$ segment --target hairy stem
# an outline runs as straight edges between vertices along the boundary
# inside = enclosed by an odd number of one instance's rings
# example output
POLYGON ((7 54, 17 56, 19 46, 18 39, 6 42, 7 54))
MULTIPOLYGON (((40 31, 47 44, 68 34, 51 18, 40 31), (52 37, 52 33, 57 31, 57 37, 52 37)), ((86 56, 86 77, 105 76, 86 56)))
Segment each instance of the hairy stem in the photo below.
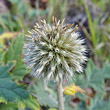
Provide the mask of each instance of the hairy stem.
POLYGON ((57 84, 57 94, 58 104, 59 110, 64 110, 64 103, 63 94, 62 81, 58 81, 56 82, 57 84))
POLYGON ((48 92, 47 82, 46 82, 45 78, 43 78, 43 82, 44 90, 48 92))

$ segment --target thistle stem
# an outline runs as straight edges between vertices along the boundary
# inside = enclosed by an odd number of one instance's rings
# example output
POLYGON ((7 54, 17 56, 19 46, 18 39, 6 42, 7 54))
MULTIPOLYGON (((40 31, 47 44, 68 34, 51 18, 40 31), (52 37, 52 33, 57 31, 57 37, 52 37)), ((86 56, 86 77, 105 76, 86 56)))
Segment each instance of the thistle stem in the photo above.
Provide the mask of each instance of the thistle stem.
POLYGON ((64 110, 64 103, 63 94, 62 81, 58 81, 56 82, 57 84, 57 97, 59 110, 64 110))

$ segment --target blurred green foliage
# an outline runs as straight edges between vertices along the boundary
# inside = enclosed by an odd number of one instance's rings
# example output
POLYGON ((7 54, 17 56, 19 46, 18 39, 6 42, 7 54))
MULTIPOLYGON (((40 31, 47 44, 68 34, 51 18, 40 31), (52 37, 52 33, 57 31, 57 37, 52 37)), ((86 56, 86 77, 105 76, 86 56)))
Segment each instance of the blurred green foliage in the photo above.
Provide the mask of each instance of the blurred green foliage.
MULTIPOLYGON (((92 0, 91 2, 88 0, 88 2, 85 0, 73 0, 75 4, 76 4, 78 8, 82 7, 88 19, 88 25, 90 33, 88 32, 86 27, 82 27, 86 38, 90 43, 88 46, 93 55, 91 59, 88 63, 84 74, 77 75, 75 82, 71 79, 68 83, 68 85, 74 83, 87 91, 83 94, 78 93, 73 97, 69 96, 65 96, 65 110, 73 110, 73 105, 75 110, 109 110, 110 106, 110 98, 109 94, 110 94, 109 90, 107 91, 108 86, 107 83, 110 78, 110 62, 109 64, 110 58, 110 25, 109 6, 109 0, 92 0), (93 18, 91 12, 90 8, 88 4, 92 2, 93 6, 100 9, 100 13, 96 13, 95 18, 93 18), (87 94, 90 89, 93 95, 91 96, 87 94), (77 103, 72 99, 79 100, 77 103)), ((0 44, 0 110, 16 110, 20 109, 29 110, 40 110, 40 106, 46 108, 42 110, 57 110, 57 105, 56 98, 57 100, 54 83, 52 80, 49 84, 48 92, 44 90, 42 82, 38 80, 34 82, 29 81, 30 85, 26 85, 24 80, 26 75, 31 72, 25 66, 22 60, 22 51, 25 38, 23 34, 18 34, 17 36, 13 36, 12 40, 7 47, 8 48, 3 48, 2 44, 0 44)), ((7 12, 0 13, 0 34, 8 32, 18 32, 16 33, 22 32, 27 33, 28 28, 32 28, 35 22, 39 22, 40 19, 46 19, 46 21, 50 23, 53 15, 60 19, 67 18, 68 17, 68 13, 72 0, 48 0, 46 9, 40 9, 37 1, 36 8, 33 8, 28 1, 24 0, 9 0, 11 4, 10 10, 9 8, 7 12)), ((72 11, 77 11, 76 9, 72 11)))

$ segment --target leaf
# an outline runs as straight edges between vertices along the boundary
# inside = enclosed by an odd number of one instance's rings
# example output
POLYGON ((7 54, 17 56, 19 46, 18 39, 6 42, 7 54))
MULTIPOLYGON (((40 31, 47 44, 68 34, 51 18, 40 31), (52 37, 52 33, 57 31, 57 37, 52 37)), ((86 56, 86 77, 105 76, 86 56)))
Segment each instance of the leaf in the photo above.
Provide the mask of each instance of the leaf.
POLYGON ((16 62, 16 66, 15 64, 13 71, 12 69, 12 73, 11 76, 12 74, 12 79, 15 80, 22 80, 24 76, 24 75, 28 73, 28 70, 27 70, 25 65, 23 63, 20 57, 20 53, 21 54, 24 42, 24 39, 23 34, 19 34, 14 40, 13 42, 8 49, 9 50, 5 53, 4 58, 4 62, 7 63, 8 61, 12 61, 15 60, 16 62))
POLYGON ((13 37, 17 35, 17 33, 15 32, 5 32, 7 33, 2 33, 4 34, 0 35, 0 43, 3 47, 4 45, 5 41, 4 43, 5 39, 10 39, 15 38, 13 37))
POLYGON ((24 39, 23 34, 19 34, 14 40, 13 42, 8 49, 8 50, 4 56, 4 62, 7 63, 9 61, 16 60, 19 56, 21 54, 24 42, 24 39))
POLYGON ((18 58, 17 61, 17 63, 16 63, 14 68, 11 73, 12 79, 15 80, 22 80, 25 74, 27 74, 29 72, 25 65, 23 64, 22 59, 18 58))
POLYGON ((13 65, 13 63, 9 63, 11 64, 4 66, 0 66, 0 79, 1 79, 5 78, 6 80, 6 78, 9 79, 10 79, 10 77, 8 73, 10 69, 13 65))
POLYGON ((14 101, 18 99, 21 100, 26 99, 28 96, 28 92, 23 89, 23 88, 19 86, 15 83, 12 82, 12 81, 5 79, 0 79, 0 96, 4 97, 7 101, 14 101))
POLYGON ((6 104, 9 103, 5 106, 7 107, 6 110, 8 110, 8 107, 12 105, 13 105, 14 102, 15 103, 20 107, 24 109, 26 107, 32 108, 32 110, 40 110, 39 104, 37 102, 35 98, 30 95, 29 94, 24 88, 23 86, 18 85, 10 80, 9 70, 13 67, 13 63, 9 63, 11 64, 4 66, 0 66, 0 102, 2 102, 6 104), (13 102, 13 103, 9 104, 10 103, 8 102, 13 102))
POLYGON ((3 60, 4 52, 1 48, 0 51, 0 64, 3 60))
POLYGON ((110 79, 110 66, 109 62, 105 62, 107 63, 103 64, 103 66, 100 71, 100 73, 104 78, 109 79, 110 79))
POLYGON ((18 110, 17 104, 13 103, 10 103, 6 104, 2 103, 1 105, 0 103, 0 110, 18 110))
POLYGON ((5 103, 6 102, 10 101, 14 101, 21 100, 21 101, 29 97, 29 95, 27 91, 22 87, 24 86, 19 86, 15 83, 10 80, 9 71, 12 66, 12 63, 6 66, 1 66, 0 69, 0 99, 4 99, 3 102, 4 102, 5 99, 5 103))
POLYGON ((40 110, 40 106, 39 105, 34 97, 29 97, 29 99, 27 99, 22 102, 14 103, 16 102, 8 102, 7 104, 3 103, 0 104, 0 110, 18 110, 20 108, 24 110, 24 108, 27 110, 28 107, 29 109, 30 110, 40 110))
POLYGON ((33 110, 40 110, 40 107, 37 101, 34 97, 30 96, 29 99, 25 100, 24 103, 26 108, 31 108, 33 110))
MULTIPOLYGON (((104 87, 105 73, 103 73, 104 71, 102 73, 102 69, 98 69, 95 65, 94 67, 94 63, 90 60, 88 63, 85 73, 85 77, 83 74, 78 77, 76 81, 76 85, 77 85, 83 88, 91 87, 92 88, 99 93, 102 93, 100 94, 104 93, 104 87)), ((105 68, 107 69, 106 66, 105 68)))
POLYGON ((86 103, 83 101, 79 103, 74 109, 75 110, 87 110, 86 107, 86 103))
POLYGON ((97 95, 89 101, 91 102, 88 108, 90 110, 109 110, 110 108, 110 100, 104 101, 105 100, 101 100, 100 95, 97 95))
POLYGON ((47 109, 50 110, 58 110, 54 108, 49 108, 51 109, 47 109))
POLYGON ((110 110, 110 100, 108 101, 101 101, 97 102, 97 104, 90 110, 110 110))
MULTIPOLYGON (((36 98, 37 96, 37 100, 40 105, 43 105, 51 107, 57 107, 56 97, 50 95, 48 92, 44 91, 44 89, 41 81, 39 80, 38 80, 36 85, 31 86, 29 89, 29 90, 33 96, 34 95, 36 98)), ((54 91, 54 93, 55 93, 55 92, 54 91)))
POLYGON ((76 93, 79 92, 81 93, 86 92, 78 86, 77 87, 74 83, 69 86, 67 86, 65 87, 63 93, 64 91, 64 94, 68 95, 75 96, 76 93))
POLYGON ((73 110, 73 106, 72 108, 69 103, 71 102, 71 98, 73 97, 67 96, 66 96, 65 100, 66 99, 64 104, 65 110, 73 110))

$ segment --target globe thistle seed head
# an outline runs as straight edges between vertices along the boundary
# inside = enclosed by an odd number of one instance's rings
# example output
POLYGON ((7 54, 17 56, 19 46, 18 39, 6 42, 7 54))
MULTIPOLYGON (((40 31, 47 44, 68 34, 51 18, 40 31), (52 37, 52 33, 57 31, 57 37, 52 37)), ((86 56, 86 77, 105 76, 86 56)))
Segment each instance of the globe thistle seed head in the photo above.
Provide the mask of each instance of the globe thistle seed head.
POLYGON ((51 77, 64 79, 64 78, 68 79, 69 77, 74 76, 74 71, 79 72, 79 73, 83 71, 83 67, 82 64, 86 62, 84 61, 87 61, 87 57, 85 55, 86 50, 86 46, 82 44, 84 44, 84 39, 79 38, 79 33, 77 32, 76 31, 78 27, 76 25, 73 29, 72 26, 74 25, 68 24, 64 24, 64 18, 62 22, 60 22, 60 19, 57 23, 57 19, 53 17, 53 25, 47 24, 45 20, 41 20, 41 24, 36 23, 36 24, 32 30, 28 32, 31 34, 27 35, 27 39, 25 44, 24 47, 24 61, 26 64, 31 70, 32 71, 31 74, 32 75, 36 77, 40 77, 42 76, 48 79, 52 78, 51 77))

